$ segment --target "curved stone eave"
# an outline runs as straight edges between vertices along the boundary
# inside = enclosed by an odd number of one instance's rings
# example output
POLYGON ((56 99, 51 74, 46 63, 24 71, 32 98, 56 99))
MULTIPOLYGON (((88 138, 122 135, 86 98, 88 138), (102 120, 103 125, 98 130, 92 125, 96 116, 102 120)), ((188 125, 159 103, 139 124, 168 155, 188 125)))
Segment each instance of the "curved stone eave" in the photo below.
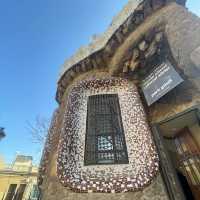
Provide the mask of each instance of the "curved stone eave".
POLYGON ((159 10, 157 14, 152 16, 146 20, 134 31, 129 35, 123 43, 116 51, 109 63, 109 70, 112 75, 115 75, 119 73, 122 69, 121 63, 124 59, 126 56, 126 55, 130 49, 136 47, 141 41, 144 37, 148 37, 149 33, 150 35, 152 31, 154 28, 156 35, 156 32, 164 32, 164 28, 166 23, 164 17, 162 19, 159 14, 164 11, 162 10, 163 9, 159 10))
POLYGON ((112 22, 105 32, 99 36, 94 39, 88 46, 81 47, 72 57, 66 60, 61 70, 59 76, 59 80, 63 75, 64 73, 70 69, 70 68, 91 55, 103 49, 112 37, 122 24, 124 24, 126 21, 132 14, 140 5, 142 3, 145 1, 150 1, 148 0, 129 0, 128 3, 127 3, 119 14, 113 18, 112 22))
MULTIPOLYGON (((137 24, 134 28, 132 27, 134 22, 125 22, 126 28, 130 30, 125 34, 117 37, 116 35, 122 31, 124 24, 119 27, 119 30, 116 31, 110 39, 108 43, 105 47, 98 51, 81 60, 75 65, 71 66, 62 76, 58 82, 58 87, 56 95, 56 99, 60 104, 65 89, 76 76, 87 71, 89 71, 94 68, 109 67, 109 70, 112 75, 116 75, 121 68, 120 63, 130 47, 136 45, 144 35, 148 33, 153 28, 157 27, 158 29, 162 29, 162 25, 165 25, 168 13, 171 8, 171 5, 175 5, 175 3, 169 3, 169 1, 166 1, 167 5, 163 4, 156 8, 156 11, 152 9, 152 11, 147 16, 149 17, 144 17, 141 23, 137 24)), ((145 9, 140 7, 135 10, 136 13, 140 9, 145 9)), ((143 1, 143 3, 145 2, 147 1, 143 1)))
MULTIPOLYGON (((103 49, 106 53, 105 57, 109 57, 115 52, 112 52, 114 46, 114 49, 121 43, 128 34, 140 24, 143 22, 144 18, 145 18, 150 15, 156 10, 163 6, 167 3, 167 1, 161 0, 159 0, 154 3, 148 0, 144 0, 142 1, 138 1, 138 4, 134 6, 130 9, 133 10, 127 15, 126 13, 126 18, 121 21, 120 24, 117 25, 118 27, 114 29, 113 33, 109 36, 109 38, 102 48, 97 50, 99 51, 98 52, 93 50, 91 54, 87 57, 84 57, 74 64, 71 64, 65 71, 61 76, 58 82, 58 87, 56 95, 56 100, 60 103, 66 87, 69 83, 71 81, 69 80, 74 78, 76 74, 76 70, 75 68, 80 65, 81 61, 84 65, 84 60, 86 60, 92 56, 94 56, 99 52, 103 51, 103 49)), ((88 71, 87 67, 83 66, 83 70, 82 70, 82 66, 77 70, 83 71, 88 71)))
POLYGON ((146 16, 150 14, 151 14, 151 9, 154 11, 161 7, 162 6, 172 2, 176 2, 181 5, 185 6, 186 0, 129 0, 122 10, 118 15, 114 17, 111 24, 106 31, 106 32, 94 39, 89 45, 85 47, 81 47, 72 57, 66 60, 61 70, 59 75, 59 79, 62 77, 65 72, 69 70, 72 66, 77 64, 82 60, 83 60, 93 54, 103 49, 107 44, 112 37, 114 35, 115 35, 120 28, 122 26, 129 21, 131 21, 129 19, 135 12, 140 11, 145 8, 144 15, 146 16), (152 6, 150 10, 148 6, 152 6))

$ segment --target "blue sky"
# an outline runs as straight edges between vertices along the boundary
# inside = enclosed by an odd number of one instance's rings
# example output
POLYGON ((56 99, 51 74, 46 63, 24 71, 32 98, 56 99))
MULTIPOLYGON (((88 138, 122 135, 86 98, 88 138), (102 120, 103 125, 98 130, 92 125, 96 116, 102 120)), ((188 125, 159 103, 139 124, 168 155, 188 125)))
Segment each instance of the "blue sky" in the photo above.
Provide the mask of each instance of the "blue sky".
MULTIPOLYGON (((111 22, 113 16, 117 14, 128 0, 122 0, 118 1, 114 0, 45 0, 44 1, 38 0, 31 1, 23 0, 9 0, 1 1, 0 12, 0 68, 1 80, 0 89, 1 93, 0 104, 0 125, 6 128, 7 136, 0 143, 0 154, 4 156, 6 162, 11 162, 18 151, 22 154, 34 156, 36 162, 39 158, 40 146, 32 143, 30 134, 27 130, 26 125, 27 121, 33 122, 38 114, 49 119, 57 105, 55 101, 56 84, 59 71, 65 59, 69 57, 81 46, 88 44, 92 35, 102 33, 111 22)), ((187 6, 200 17, 200 2, 196 0, 188 0, 187 6)))

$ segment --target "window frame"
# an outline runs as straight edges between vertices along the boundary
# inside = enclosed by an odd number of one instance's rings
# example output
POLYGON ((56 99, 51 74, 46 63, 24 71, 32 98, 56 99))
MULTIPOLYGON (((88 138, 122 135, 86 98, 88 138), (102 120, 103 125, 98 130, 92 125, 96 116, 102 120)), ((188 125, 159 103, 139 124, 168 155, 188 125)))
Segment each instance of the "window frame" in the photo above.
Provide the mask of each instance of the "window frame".
MULTIPOLYGON (((129 161, 127 148, 124 131, 122 118, 121 111, 118 94, 114 93, 108 94, 102 94, 92 95, 88 97, 87 104, 86 128, 85 142, 84 161, 84 166, 97 165, 108 165, 125 164, 129 164, 129 161), (106 133, 97 133, 97 121, 96 123, 97 117, 95 117, 95 123, 94 121, 95 127, 95 134, 91 137, 95 137, 93 139, 95 138, 95 151, 88 149, 87 145, 90 141, 87 140, 92 136, 88 134, 89 130, 89 123, 90 109, 89 111, 90 98, 96 98, 100 97, 101 99, 101 95, 103 99, 105 96, 109 96, 108 99, 111 98, 115 99, 114 101, 117 107, 115 108, 118 108, 114 111, 117 112, 118 123, 119 129, 119 133, 117 133, 113 131, 108 134, 106 133), (113 144, 112 143, 113 147, 112 150, 98 150, 98 137, 100 137, 111 136, 113 144), (104 159, 101 164, 101 159, 98 159, 98 153, 113 153, 113 163, 112 161, 108 159, 104 159), (119 135, 121 141, 119 140, 122 144, 122 150, 117 150, 116 147, 116 135, 119 135), (88 159, 88 155, 86 155, 91 153, 92 151, 95 155, 95 159, 93 160, 88 159), (120 152, 124 154, 123 159, 116 159, 117 153, 121 153, 120 152)), ((101 113, 97 115, 107 115, 102 113, 101 113)), ((115 113, 112 113, 108 115, 112 115, 115 113)), ((112 130, 113 128, 115 126, 112 126, 112 130)))
POLYGON ((11 185, 10 183, 4 199, 7 200, 12 200, 15 196, 17 189, 17 184, 11 183, 11 185))

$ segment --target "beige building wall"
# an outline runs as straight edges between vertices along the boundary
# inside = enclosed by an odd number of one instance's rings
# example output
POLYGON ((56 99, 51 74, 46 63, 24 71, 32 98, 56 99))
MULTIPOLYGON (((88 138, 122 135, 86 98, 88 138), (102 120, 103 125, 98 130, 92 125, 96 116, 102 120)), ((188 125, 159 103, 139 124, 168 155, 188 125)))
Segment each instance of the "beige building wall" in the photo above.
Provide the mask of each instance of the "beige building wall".
POLYGON ((26 186, 24 191, 23 196, 21 200, 36 200, 33 198, 31 199, 30 196, 33 190, 35 184, 36 186, 37 184, 37 179, 38 169, 36 166, 32 166, 32 160, 30 159, 25 160, 27 159, 21 161, 16 159, 12 165, 5 165, 2 158, 0 161, 0 200, 2 200, 6 199, 10 185, 15 184, 16 184, 15 194, 16 194, 21 184, 25 184, 26 186))
POLYGON ((5 164, 4 159, 2 155, 0 155, 0 170, 5 168, 5 164))
POLYGON ((20 185, 21 184, 25 184, 27 185, 23 196, 23 200, 28 200, 30 194, 32 190, 33 186, 37 184, 37 177, 36 175, 32 175, 12 174, 2 174, 0 171, 0 199, 3 200, 4 200, 8 191, 10 185, 13 184, 17 184, 16 192, 20 185))

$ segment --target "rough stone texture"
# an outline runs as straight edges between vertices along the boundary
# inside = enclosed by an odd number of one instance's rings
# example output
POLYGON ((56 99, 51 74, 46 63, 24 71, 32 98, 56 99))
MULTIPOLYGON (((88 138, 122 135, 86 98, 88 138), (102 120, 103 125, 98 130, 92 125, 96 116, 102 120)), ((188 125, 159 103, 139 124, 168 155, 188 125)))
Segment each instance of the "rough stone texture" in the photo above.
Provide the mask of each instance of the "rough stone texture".
MULTIPOLYGON (((136 67, 144 67, 145 65, 135 62, 131 67, 124 67, 122 61, 126 56, 131 48, 133 49, 136 44, 144 35, 147 40, 151 37, 151 28, 159 25, 164 26, 166 25, 165 34, 169 44, 173 56, 176 60, 184 69, 183 71, 187 74, 192 70, 187 68, 191 62, 187 59, 191 56, 189 54, 193 51, 194 45, 198 44, 199 26, 199 19, 190 13, 183 7, 175 3, 169 3, 173 1, 156 0, 151 5, 149 0, 144 0, 124 22, 111 37, 104 48, 94 53, 91 53, 87 58, 83 56, 81 61, 78 54, 73 56, 77 59, 77 63, 68 67, 63 75, 58 82, 58 88, 56 96, 57 101, 60 102, 62 98, 65 89, 75 77, 79 75, 76 71, 80 72, 80 70, 76 70, 79 66, 79 64, 85 66, 83 72, 92 68, 108 67, 112 74, 116 75, 120 67, 125 73, 130 68, 130 71, 135 71, 136 67), (186 66, 182 66, 183 62, 182 57, 188 62, 186 66), (148 8, 152 11, 147 15, 145 14, 148 8), (194 32, 188 31, 188 28, 184 30, 185 27, 190 27, 189 30, 195 30, 194 32), (122 34, 124 28, 129 31, 126 33, 122 34), (185 45, 189 40, 195 41, 185 45), (176 42, 175 38, 179 38, 179 42, 176 42), (89 67, 86 61, 90 61, 89 67), (155 3, 156 8, 153 7, 155 3), (140 19, 137 24, 138 18, 140 19)), ((156 49, 151 47, 149 53, 145 55, 145 59, 150 59, 151 56, 156 53, 156 49)), ((161 39, 158 36, 155 41, 161 39)), ((75 59, 69 59, 69 63, 75 59)), ((144 57, 140 56, 140 61, 144 57)), ((194 66, 192 71, 196 70, 194 66)), ((158 52, 159 48, 157 48, 158 52)))
POLYGON ((83 59, 103 48, 114 33, 119 27, 119 26, 123 24, 128 17, 132 14, 137 7, 143 0, 129 0, 128 4, 127 4, 121 12, 115 17, 114 17, 112 22, 108 29, 101 35, 95 38, 88 46, 80 48, 74 56, 73 56, 65 62, 61 70, 59 77, 61 77, 65 71, 78 62, 79 62, 83 59))
POLYGON ((190 56, 191 60, 196 66, 197 67, 200 69, 200 46, 194 50, 191 54, 190 56))
MULTIPOLYGON (((118 32, 119 27, 126 23, 131 26, 133 25, 131 21, 132 21, 130 17, 134 12, 134 11, 138 12, 138 13, 144 9, 145 9, 145 13, 141 15, 137 15, 136 22, 137 20, 139 25, 140 23, 143 19, 147 15, 151 13, 151 10, 156 10, 163 6, 165 4, 162 2, 168 3, 173 1, 174 0, 165 0, 167 1, 159 0, 152 0, 151 2, 147 0, 129 0, 127 4, 123 9, 117 16, 113 18, 113 20, 111 24, 108 28, 102 35, 94 37, 93 41, 87 46, 83 47, 82 47, 70 58, 66 60, 60 72, 59 78, 68 70, 74 65, 78 63, 82 60, 95 53, 103 49, 114 34, 116 31, 116 38, 117 36, 119 42, 121 43, 123 41, 122 37, 122 33, 118 32)), ((179 3, 183 5, 186 4, 179 0, 174 1, 178 3, 179 3)), ((128 30, 131 27, 127 27, 128 30)))
POLYGON ((169 47, 174 58, 181 67, 183 71, 187 76, 191 76, 190 71, 191 73, 191 67, 192 63, 191 62, 190 55, 196 48, 200 46, 200 19, 196 16, 191 13, 185 8, 175 3, 170 3, 170 4, 162 8, 156 12, 142 23, 138 28, 129 35, 116 51, 109 64, 109 69, 112 73, 117 70, 117 68, 121 67, 121 62, 128 53, 130 49, 134 47, 138 40, 140 40, 146 32, 147 33, 153 27, 157 26, 158 24, 165 25, 165 36, 169 44, 169 47))
MULTIPOLYGON (((112 33, 114 34, 109 36, 110 38, 101 50, 95 51, 96 47, 98 47, 99 43, 94 43, 94 48, 91 53, 88 57, 80 56, 83 54, 75 54, 72 59, 69 59, 67 63, 73 62, 74 60, 79 59, 75 63, 67 68, 66 69, 60 78, 58 82, 58 88, 56 96, 56 100, 60 103, 67 85, 71 84, 71 81, 80 73, 90 70, 92 68, 99 68, 108 66, 108 61, 114 54, 116 50, 119 46, 130 33, 135 29, 149 16, 153 13, 153 11, 157 10, 166 4, 169 0, 156 0, 158 1, 143 0, 134 10, 132 13, 121 25, 117 23, 118 25, 118 29, 112 33), (84 71, 83 68, 79 66, 84 66, 84 71)), ((118 22, 124 17, 126 16, 126 10, 131 5, 130 1, 128 5, 123 10, 119 15, 116 20, 118 22)), ((131 71, 133 71, 134 67, 131 67, 131 71)), ((108 30, 104 35, 109 32, 108 30)), ((113 27, 111 24, 111 29, 113 27)))
POLYGON ((191 13, 186 9, 181 6, 179 6, 174 3, 172 3, 169 8, 170 8, 169 13, 167 13, 167 10, 162 13, 166 15, 166 23, 167 21, 166 28, 166 33, 170 48, 175 59, 182 67, 184 72, 187 76, 192 76, 191 71, 191 63, 190 56, 191 54, 196 48, 200 46, 200 20, 198 17, 191 13))
POLYGON ((149 119, 152 123, 159 122, 163 120, 173 116, 186 110, 196 105, 200 105, 200 78, 196 78, 196 79, 187 80, 170 92, 163 97, 154 104, 149 108, 148 107, 149 113, 149 119))
POLYGON ((43 180, 43 178, 47 172, 47 167, 49 163, 49 155, 52 150, 54 141, 56 137, 57 132, 56 131, 57 127, 57 123, 59 112, 56 110, 53 115, 52 118, 50 126, 46 139, 43 151, 42 156, 40 163, 38 179, 38 183, 41 184, 43 180))
POLYGON ((57 179, 49 178, 44 181, 44 185, 45 189, 43 191, 43 195, 42 200, 57 200, 55 199, 62 200, 78 200, 76 199, 85 200, 104 200, 102 199, 119 200, 168 200, 168 197, 165 189, 163 185, 164 184, 162 179, 160 175, 158 175, 154 180, 152 184, 143 190, 137 192, 119 193, 114 194, 104 193, 76 193, 66 188, 65 188, 59 183, 57 179))

